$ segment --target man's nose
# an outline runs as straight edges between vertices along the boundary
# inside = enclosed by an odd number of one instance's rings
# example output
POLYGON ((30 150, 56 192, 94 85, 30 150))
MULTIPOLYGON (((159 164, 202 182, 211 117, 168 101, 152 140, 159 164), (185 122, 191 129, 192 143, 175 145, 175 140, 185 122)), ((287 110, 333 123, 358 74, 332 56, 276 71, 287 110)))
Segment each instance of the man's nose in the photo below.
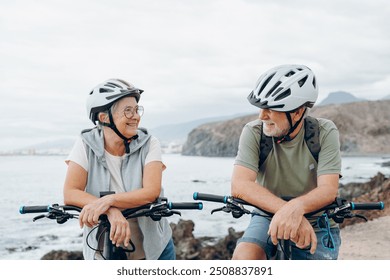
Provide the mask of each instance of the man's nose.
POLYGON ((269 117, 269 109, 260 109, 259 115, 259 119, 262 120, 268 119, 269 117))

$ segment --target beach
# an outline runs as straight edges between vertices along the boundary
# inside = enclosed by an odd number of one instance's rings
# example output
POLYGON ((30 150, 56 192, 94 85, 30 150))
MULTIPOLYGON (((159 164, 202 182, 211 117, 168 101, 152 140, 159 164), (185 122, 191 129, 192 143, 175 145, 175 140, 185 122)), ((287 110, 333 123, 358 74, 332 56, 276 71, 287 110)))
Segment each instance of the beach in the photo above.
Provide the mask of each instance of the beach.
POLYGON ((341 230, 342 244, 340 248, 339 259, 344 260, 390 260, 390 216, 384 216, 365 223, 360 223, 348 226, 341 230))

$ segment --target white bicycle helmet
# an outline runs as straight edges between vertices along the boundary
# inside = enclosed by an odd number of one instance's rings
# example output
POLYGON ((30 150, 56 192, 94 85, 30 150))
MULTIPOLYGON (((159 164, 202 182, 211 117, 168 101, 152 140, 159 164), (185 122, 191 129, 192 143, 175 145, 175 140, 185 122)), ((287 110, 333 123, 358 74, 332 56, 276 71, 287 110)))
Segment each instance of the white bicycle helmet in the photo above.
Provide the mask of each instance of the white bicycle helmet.
POLYGON ((99 112, 103 112, 107 110, 118 100, 124 97, 129 96, 135 97, 138 103, 143 90, 137 88, 131 84, 119 79, 110 79, 96 86, 90 93, 87 100, 86 105, 88 115, 92 122, 95 124, 97 120, 97 116, 99 112))
POLYGON ((258 79, 255 89, 249 94, 248 99, 251 104, 260 108, 273 110, 283 112, 288 112, 293 111, 302 106, 312 107, 316 101, 318 96, 318 89, 314 73, 307 67, 303 65, 282 65, 269 70, 258 79))

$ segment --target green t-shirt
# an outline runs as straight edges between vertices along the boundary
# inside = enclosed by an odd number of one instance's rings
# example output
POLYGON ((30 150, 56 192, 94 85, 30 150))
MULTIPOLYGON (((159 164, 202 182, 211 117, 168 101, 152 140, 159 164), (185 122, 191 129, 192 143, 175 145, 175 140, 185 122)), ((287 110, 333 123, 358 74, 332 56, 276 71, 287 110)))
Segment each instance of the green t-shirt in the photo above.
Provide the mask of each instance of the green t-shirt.
POLYGON ((341 174, 341 161, 338 129, 332 121, 324 119, 318 119, 320 131, 320 143, 321 149, 318 164, 313 157, 304 140, 304 126, 295 138, 290 141, 283 142, 279 144, 275 143, 266 160, 259 170, 260 139, 262 122, 258 120, 253 121, 245 125, 241 134, 237 156, 234 164, 243 166, 257 172, 257 182, 278 196, 289 196, 296 197, 308 192, 317 186, 317 176, 327 174, 341 174))

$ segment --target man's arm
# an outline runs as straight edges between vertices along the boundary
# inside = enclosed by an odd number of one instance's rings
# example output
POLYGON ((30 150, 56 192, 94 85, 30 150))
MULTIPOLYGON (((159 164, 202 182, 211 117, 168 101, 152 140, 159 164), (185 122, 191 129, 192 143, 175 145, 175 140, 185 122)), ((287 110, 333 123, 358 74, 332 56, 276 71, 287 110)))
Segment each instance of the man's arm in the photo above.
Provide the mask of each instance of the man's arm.
POLYGON ((286 202, 273 194, 268 190, 256 182, 257 173, 249 168, 239 165, 235 165, 233 171, 231 183, 231 192, 233 196, 242 199, 255 206, 269 212, 274 213, 280 209, 286 202))

